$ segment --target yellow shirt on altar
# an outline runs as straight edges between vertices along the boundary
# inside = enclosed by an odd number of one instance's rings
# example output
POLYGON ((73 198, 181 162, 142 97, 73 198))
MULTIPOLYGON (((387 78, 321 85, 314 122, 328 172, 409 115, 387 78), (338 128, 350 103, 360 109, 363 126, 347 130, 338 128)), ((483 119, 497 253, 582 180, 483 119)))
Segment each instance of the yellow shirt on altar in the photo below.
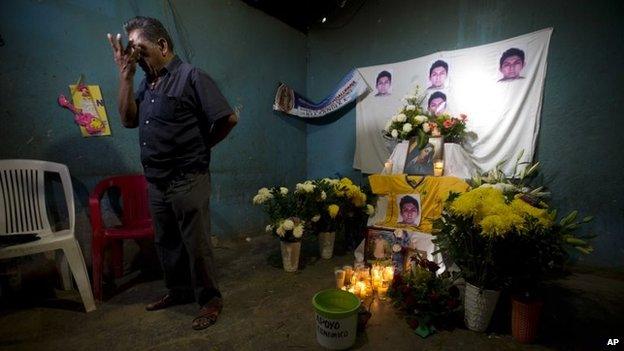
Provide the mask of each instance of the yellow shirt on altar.
POLYGON ((379 174, 369 175, 369 182, 373 193, 379 195, 388 196, 388 204, 385 219, 373 225, 384 227, 401 228, 428 233, 432 233, 433 221, 441 216, 443 205, 448 197, 450 192, 456 192, 460 193, 468 190, 469 186, 464 180, 459 178, 446 176, 439 177, 427 176, 411 176, 404 174, 383 175, 379 174), (421 218, 419 226, 399 223, 399 211, 397 200, 397 195, 405 195, 408 194, 419 194, 421 203, 421 218))

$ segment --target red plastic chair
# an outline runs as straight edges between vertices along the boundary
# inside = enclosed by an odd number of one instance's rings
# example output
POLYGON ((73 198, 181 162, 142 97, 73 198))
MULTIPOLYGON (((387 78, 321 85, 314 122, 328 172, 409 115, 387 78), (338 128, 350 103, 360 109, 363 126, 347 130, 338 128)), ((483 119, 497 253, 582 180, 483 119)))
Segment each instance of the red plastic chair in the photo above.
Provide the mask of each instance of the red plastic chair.
POLYGON ((103 258, 105 247, 110 246, 112 250, 111 261, 111 270, 116 278, 123 276, 123 239, 137 239, 148 238, 153 239, 154 233, 148 204, 147 183, 143 175, 125 175, 110 177, 99 182, 89 198, 90 218, 93 231, 92 245, 93 273, 93 285, 95 300, 102 301, 103 258), (122 208, 121 225, 114 227, 105 227, 102 219, 100 202, 104 194, 111 188, 119 188, 122 208))

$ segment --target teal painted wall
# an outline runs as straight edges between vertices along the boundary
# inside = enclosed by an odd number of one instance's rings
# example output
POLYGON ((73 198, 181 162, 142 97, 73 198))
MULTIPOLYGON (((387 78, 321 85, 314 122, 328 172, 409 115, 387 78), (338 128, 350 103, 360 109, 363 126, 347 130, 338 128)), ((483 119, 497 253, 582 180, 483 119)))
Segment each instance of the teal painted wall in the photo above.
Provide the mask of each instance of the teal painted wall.
MULTIPOLYGON (((265 216, 249 200, 260 186, 275 184, 291 185, 304 178, 342 174, 358 179, 362 176, 351 168, 355 141, 355 112, 353 104, 329 117, 308 124, 270 111, 276 82, 282 80, 313 99, 323 98, 350 68, 405 60, 434 52, 484 44, 552 26, 553 30, 537 154, 557 206, 564 211, 576 208, 597 215, 591 230, 599 234, 595 254, 586 260, 595 265, 623 266, 624 259, 624 189, 618 173, 622 168, 624 143, 619 127, 623 120, 624 61, 623 6, 620 1, 524 1, 428 1, 369 0, 348 25, 336 30, 315 29, 307 37, 237 0, 174 2, 194 53, 192 63, 206 70, 214 78, 232 105, 240 109, 241 121, 229 138, 213 151, 213 229, 216 235, 233 238, 258 233, 265 216)), ((98 180, 113 174, 140 172, 137 130, 124 129, 118 121, 116 101, 117 84, 116 71, 104 34, 119 31, 124 20, 137 14, 161 18, 172 33, 178 50, 182 49, 180 38, 162 1, 46 0, 0 1, 0 34, 6 44, 0 48, 0 158, 39 158, 68 164, 73 176, 78 205, 77 228, 82 245, 89 247, 90 228, 85 210, 87 195, 98 180), (83 72, 87 82, 102 87, 113 134, 110 138, 82 138, 69 113, 56 105, 56 99, 83 72)))
MULTIPOLYGON (((162 1, 54 0, 14 0, 0 2, 0 33, 5 43, 0 50, 0 158, 31 158, 48 160, 67 164, 73 177, 77 201, 77 234, 88 257, 91 231, 85 209, 88 193, 100 179, 115 174, 142 172, 139 161, 138 130, 122 128, 117 111, 117 71, 106 36, 107 32, 123 32, 122 23, 137 14, 160 18, 171 33, 179 54, 182 48, 180 38, 162 1), (112 137, 82 138, 69 112, 57 106, 56 99, 59 93, 68 94, 68 84, 74 83, 82 72, 88 84, 100 84, 112 130, 112 137)), ((195 54, 191 62, 211 75, 233 107, 240 111, 240 122, 228 138, 213 150, 212 169, 212 215, 213 231, 217 236, 233 238, 260 233, 264 220, 263 212, 251 205, 251 198, 261 186, 279 183, 293 185, 305 177, 306 126, 303 122, 287 118, 271 111, 274 89, 278 81, 287 81, 299 90, 305 91, 305 36, 277 20, 237 0, 217 1, 173 1, 188 35, 188 41, 195 54)), ((136 80, 143 75, 139 68, 136 80)))
MULTIPOLYGON (((541 161, 546 184, 552 189, 554 204, 564 212, 574 209, 596 216, 590 230, 600 236, 595 240, 596 253, 584 259, 588 264, 624 267, 624 187, 621 174, 624 165, 622 127, 624 123, 624 68, 624 1, 519 1, 469 0, 434 1, 369 0, 347 25, 339 29, 318 29, 311 32, 308 38, 309 51, 307 81, 308 97, 318 100, 331 90, 339 79, 352 68, 406 60, 442 50, 450 50, 490 43, 548 27, 554 27, 550 48, 536 160, 541 161)), ((355 110, 352 106, 336 115, 308 126, 307 143, 307 168, 309 177, 321 177, 337 172, 358 177, 359 173, 351 169, 355 140, 355 110)))

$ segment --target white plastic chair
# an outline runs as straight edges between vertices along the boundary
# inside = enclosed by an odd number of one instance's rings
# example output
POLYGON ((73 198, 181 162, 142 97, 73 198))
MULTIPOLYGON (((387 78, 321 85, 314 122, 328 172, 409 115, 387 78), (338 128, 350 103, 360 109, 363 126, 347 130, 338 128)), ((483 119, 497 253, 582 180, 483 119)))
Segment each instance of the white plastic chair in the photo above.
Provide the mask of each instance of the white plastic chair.
MULTIPOLYGON (((75 218, 75 212, 73 190, 68 169, 64 164, 43 161, 14 159, 16 160, 0 160, 0 235, 7 235, 31 233, 36 233, 41 239, 34 241, 0 248, 0 259, 23 256, 61 249, 76 282, 86 311, 91 312, 96 308, 82 252, 74 234, 75 218), (52 232, 46 209, 46 196, 44 177, 45 172, 57 173, 60 177, 64 194, 66 206, 69 216, 69 229, 52 232)), ((71 280, 67 271, 65 263, 61 269, 64 287, 71 287, 71 280)))

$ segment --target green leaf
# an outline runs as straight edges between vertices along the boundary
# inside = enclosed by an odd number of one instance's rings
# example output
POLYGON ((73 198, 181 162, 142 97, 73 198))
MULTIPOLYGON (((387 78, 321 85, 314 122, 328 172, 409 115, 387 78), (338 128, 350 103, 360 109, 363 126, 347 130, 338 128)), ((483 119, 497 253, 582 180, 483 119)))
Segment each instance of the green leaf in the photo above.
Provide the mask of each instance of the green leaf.
POLYGON ((427 135, 423 130, 419 128, 418 131, 418 148, 421 149, 427 144, 428 140, 429 139, 427 135))
POLYGON ((567 243, 571 244, 572 245, 580 245, 584 246, 588 243, 584 240, 578 238, 572 237, 570 237, 565 239, 567 243))
POLYGON ((579 211, 575 210, 571 212, 565 217, 560 221, 560 225, 565 227, 566 226, 573 222, 576 218, 578 214, 578 212, 579 211))
POLYGON ((593 250, 593 248, 587 248, 579 247, 575 247, 575 249, 582 253, 587 255, 591 253, 593 250))
MULTIPOLYGON (((540 165, 540 162, 537 162, 531 166, 525 173, 526 176, 530 176, 535 172, 537 171, 540 165)), ((525 169, 526 171, 526 168, 525 169)))
POLYGON ((592 221, 594 217, 592 216, 587 216, 583 218, 581 222, 583 223, 587 223, 592 221))

